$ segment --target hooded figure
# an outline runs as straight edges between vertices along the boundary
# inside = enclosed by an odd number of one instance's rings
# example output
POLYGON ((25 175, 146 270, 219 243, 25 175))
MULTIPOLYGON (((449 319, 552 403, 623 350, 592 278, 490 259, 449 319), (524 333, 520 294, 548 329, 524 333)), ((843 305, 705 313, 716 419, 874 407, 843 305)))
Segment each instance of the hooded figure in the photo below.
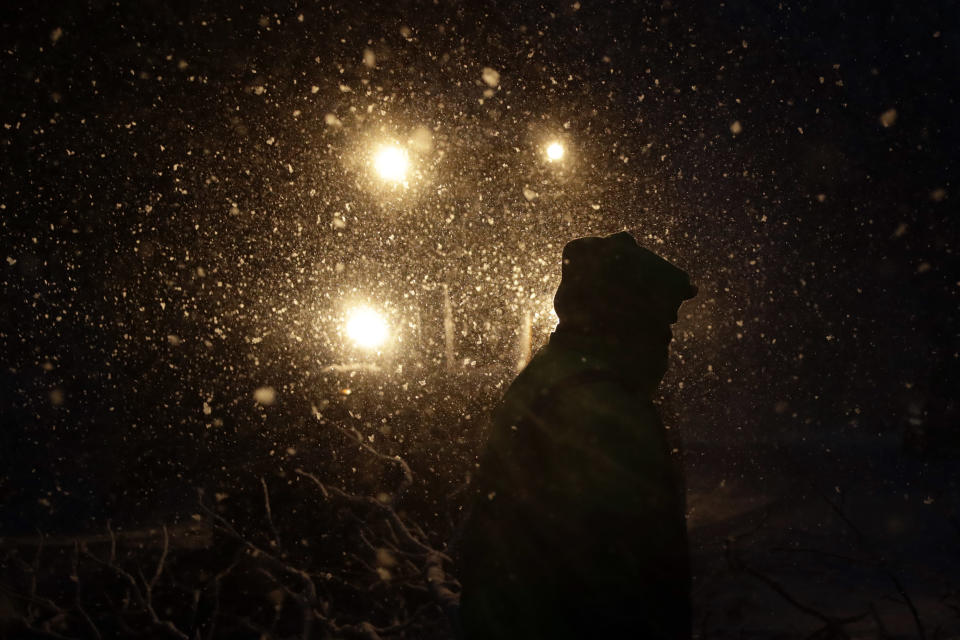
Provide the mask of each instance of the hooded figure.
POLYGON ((554 300, 559 323, 555 333, 512 384, 494 415, 493 425, 474 480, 475 491, 461 545, 461 623, 467 640, 595 638, 690 638, 690 583, 682 481, 671 458, 663 427, 651 398, 667 368, 671 329, 681 303, 697 294, 686 273, 636 243, 630 234, 620 233, 605 237, 580 238, 567 244, 563 251, 562 280, 554 300))

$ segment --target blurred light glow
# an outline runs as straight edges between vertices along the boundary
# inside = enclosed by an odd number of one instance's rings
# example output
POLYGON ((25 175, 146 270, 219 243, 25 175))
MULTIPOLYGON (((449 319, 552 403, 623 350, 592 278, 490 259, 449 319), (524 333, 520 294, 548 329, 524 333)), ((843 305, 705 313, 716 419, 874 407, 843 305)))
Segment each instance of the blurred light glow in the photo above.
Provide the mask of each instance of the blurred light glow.
POLYGON ((546 152, 548 160, 553 161, 561 160, 564 156, 565 150, 562 144, 558 142, 552 142, 546 147, 546 152))
POLYGON ((346 334, 354 343, 363 348, 370 349, 377 348, 385 342, 388 336, 388 327, 385 319, 380 313, 368 307, 357 307, 349 312, 346 324, 346 334))
POLYGON ((552 330, 558 326, 559 322, 559 318, 555 310, 553 300, 552 298, 547 298, 540 309, 535 310, 533 314, 533 319, 535 322, 542 323, 547 326, 552 330))
POLYGON ((551 330, 555 329, 559 324, 559 318, 552 304, 546 317, 551 330))
POLYGON ((407 153, 399 147, 395 146, 384 146, 377 150, 373 159, 373 165, 375 170, 380 177, 386 181, 401 182, 405 180, 409 167, 409 159, 407 153))

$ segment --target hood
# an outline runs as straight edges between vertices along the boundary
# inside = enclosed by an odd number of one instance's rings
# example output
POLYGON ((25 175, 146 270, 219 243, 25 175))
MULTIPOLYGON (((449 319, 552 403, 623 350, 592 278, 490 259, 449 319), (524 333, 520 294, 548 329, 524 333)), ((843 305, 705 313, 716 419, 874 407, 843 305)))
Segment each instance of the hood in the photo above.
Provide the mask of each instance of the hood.
POLYGON ((570 242, 563 248, 562 278, 553 302, 559 319, 559 329, 590 334, 619 335, 636 331, 654 331, 662 335, 669 332, 669 326, 677 321, 677 312, 683 301, 693 298, 697 292, 687 273, 654 253, 640 246, 629 233, 623 232, 604 237, 583 237, 570 242))

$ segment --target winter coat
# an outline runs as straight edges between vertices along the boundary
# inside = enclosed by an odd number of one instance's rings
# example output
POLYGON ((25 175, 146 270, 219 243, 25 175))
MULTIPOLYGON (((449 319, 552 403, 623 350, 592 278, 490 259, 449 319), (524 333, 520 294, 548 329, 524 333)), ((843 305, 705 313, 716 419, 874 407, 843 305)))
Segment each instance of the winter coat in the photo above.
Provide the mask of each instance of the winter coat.
POLYGON ((621 341, 613 337, 558 330, 511 386, 495 414, 488 441, 473 482, 474 496, 461 545, 461 623, 467 640, 598 638, 690 638, 689 570, 682 484, 671 456, 662 424, 650 397, 666 368, 666 347, 659 337, 653 347, 641 348, 642 340, 621 341))

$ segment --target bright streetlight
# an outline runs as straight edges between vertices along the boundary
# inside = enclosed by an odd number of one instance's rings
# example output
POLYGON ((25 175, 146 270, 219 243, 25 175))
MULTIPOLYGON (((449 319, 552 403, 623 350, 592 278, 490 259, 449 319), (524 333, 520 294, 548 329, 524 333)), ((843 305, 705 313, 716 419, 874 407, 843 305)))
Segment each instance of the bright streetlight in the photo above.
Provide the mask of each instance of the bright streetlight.
POLYGON ((352 309, 348 314, 345 328, 347 336, 359 347, 367 349, 374 349, 380 346, 386 341, 389 332, 386 320, 379 312, 365 306, 352 309))
POLYGON ((564 157, 565 149, 561 143, 556 141, 549 144, 546 149, 546 153, 548 160, 552 162, 560 160, 564 157))
POLYGON ((408 154, 402 148, 392 145, 380 147, 373 156, 373 167, 380 178, 386 181, 401 183, 405 181, 410 165, 408 154))

